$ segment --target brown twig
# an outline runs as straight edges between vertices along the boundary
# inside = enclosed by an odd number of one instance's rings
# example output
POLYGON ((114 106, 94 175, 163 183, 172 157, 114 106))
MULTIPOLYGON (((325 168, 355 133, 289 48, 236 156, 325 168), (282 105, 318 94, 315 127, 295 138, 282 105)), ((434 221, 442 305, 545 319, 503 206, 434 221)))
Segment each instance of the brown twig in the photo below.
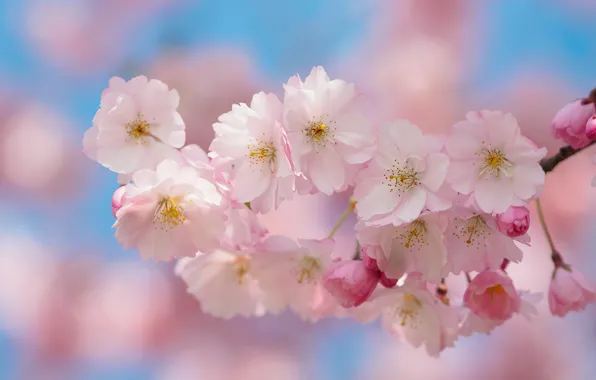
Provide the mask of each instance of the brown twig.
POLYGON ((560 163, 574 155, 591 146, 596 143, 596 142, 592 142, 585 147, 577 149, 573 148, 570 146, 565 146, 560 148, 558 153, 550 157, 545 158, 540 161, 540 164, 545 173, 553 171, 556 166, 560 163))

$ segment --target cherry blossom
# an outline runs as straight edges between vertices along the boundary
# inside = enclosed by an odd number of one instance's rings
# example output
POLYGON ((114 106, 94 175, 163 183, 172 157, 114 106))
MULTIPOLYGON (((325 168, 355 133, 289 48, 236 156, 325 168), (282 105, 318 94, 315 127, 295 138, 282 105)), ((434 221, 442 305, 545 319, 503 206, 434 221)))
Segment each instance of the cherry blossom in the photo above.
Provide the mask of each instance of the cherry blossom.
POLYGON ((374 147, 374 136, 371 124, 358 108, 356 91, 353 85, 337 79, 331 80, 322 67, 314 67, 304 82, 297 76, 292 76, 284 87, 285 91, 284 101, 286 121, 285 125, 288 131, 288 138, 291 145, 296 172, 304 176, 317 190, 327 194, 343 190, 351 184, 349 172, 354 170, 350 166, 364 163, 371 158, 374 147))
POLYGON ((438 193, 445 179, 450 160, 445 154, 440 153, 441 145, 436 139, 424 136, 418 127, 403 119, 390 124, 383 125, 380 132, 377 151, 366 169, 361 172, 353 195, 358 202, 356 209, 359 217, 370 225, 382 225, 391 224, 398 225, 415 220, 425 208, 431 211, 439 211, 447 209, 450 205, 450 200, 442 198, 438 193))
POLYGON ((347 308, 358 306, 367 300, 371 295, 375 289, 379 280, 380 274, 378 270, 369 270, 361 260, 345 260, 336 262, 330 264, 323 276, 324 286, 327 291, 337 299, 340 305, 347 308))
POLYGON ((596 287, 588 283, 585 279, 582 274, 578 272, 574 269, 570 271, 564 268, 557 268, 549 287, 548 298, 548 304, 552 314, 561 317, 565 316, 569 311, 581 311, 590 303, 596 303, 596 287))
POLYGON ((499 231, 512 238, 521 236, 526 234, 529 228, 530 222, 530 213, 528 208, 524 206, 510 206, 504 213, 497 215, 497 223, 499 231))
POLYGON ((445 348, 452 345, 457 336, 459 317, 456 311, 446 306, 435 298, 427 289, 425 283, 417 276, 409 276, 401 287, 394 289, 381 289, 373 295, 374 299, 370 301, 376 303, 383 308, 381 315, 383 327, 392 334, 407 341, 415 347, 425 346, 427 352, 432 356, 436 356, 445 348))
POLYGON ((331 262, 331 255, 334 243, 332 239, 314 240, 300 240, 296 242, 291 239, 280 236, 271 236, 266 239, 260 247, 262 251, 269 252, 267 259, 259 260, 259 281, 261 285, 268 293, 272 297, 278 300, 284 300, 288 306, 305 320, 315 321, 322 317, 332 314, 337 305, 330 294, 323 288, 323 275, 326 269, 331 262))
POLYGON ((379 269, 389 278, 398 279, 408 272, 417 272, 430 281, 439 283, 442 277, 442 271, 447 262, 447 250, 445 244, 444 232, 447 226, 447 221, 444 216, 437 213, 431 213, 422 216, 411 223, 401 225, 397 227, 391 225, 376 228, 362 227, 359 233, 359 241, 365 246, 377 246, 375 249, 368 248, 366 252, 368 256, 376 260, 379 269))
POLYGON ((214 156, 233 167, 230 177, 233 198, 242 203, 249 202, 254 209, 263 212, 268 212, 278 208, 279 204, 283 199, 291 199, 294 187, 294 176, 292 168, 291 159, 288 155, 289 149, 285 130, 281 124, 283 113, 283 106, 276 96, 272 94, 258 93, 253 97, 250 107, 244 104, 234 105, 232 111, 221 116, 218 123, 213 125, 216 135, 210 148, 214 156))
POLYGON ((111 205, 112 209, 112 213, 116 218, 116 214, 118 210, 122 207, 123 199, 126 190, 126 186, 120 186, 114 193, 112 197, 112 203, 111 205))
POLYGON ((464 295, 464 303, 477 315, 485 319, 496 320, 502 321, 511 318, 513 314, 519 311, 521 304, 521 300, 513 284, 513 282, 503 271, 497 270, 488 270, 480 273, 471 281, 464 295))
POLYGON ((188 291, 199 300, 203 311, 212 315, 228 319, 237 315, 246 317, 253 316, 262 316, 268 311, 276 313, 284 309, 284 305, 277 303, 268 303, 266 298, 254 274, 253 256, 244 251, 233 251, 218 249, 213 252, 206 254, 199 253, 196 257, 179 260, 175 272, 188 284, 188 291))
POLYGON ((590 140, 586 135, 586 125, 590 119, 596 112, 595 104, 583 104, 582 100, 578 99, 568 104, 557 112, 551 124, 551 131, 554 137, 561 140, 575 148, 580 148, 589 144, 590 140))
MULTIPOLYGON (((489 334, 497 327, 502 325, 505 321, 505 320, 483 318, 468 308, 463 318, 463 322, 460 324, 459 333, 462 336, 470 336, 475 333, 489 334)), ((534 316, 539 315, 536 307, 537 303, 541 301, 542 297, 541 293, 533 293, 523 290, 517 290, 520 301, 519 309, 516 314, 523 316, 527 321, 531 321, 534 316)))
POLYGON ((116 214, 117 220, 115 224, 117 240, 126 248, 136 248, 144 258, 152 258, 156 260, 168 260, 175 257, 194 256, 197 251, 209 251, 217 248, 220 235, 224 233, 225 214, 221 208, 222 197, 212 183, 198 176, 193 167, 181 167, 174 161, 166 160, 159 164, 155 171, 147 169, 136 172, 133 177, 133 182, 126 186, 123 205, 116 214))
POLYGON ((540 200, 545 174, 589 144, 596 134, 593 102, 596 92, 561 109, 552 124, 554 135, 570 144, 545 160, 546 151, 521 134, 516 118, 498 111, 472 111, 445 136, 424 135, 419 127, 402 118, 391 123, 365 118, 354 85, 338 79, 331 80, 322 67, 315 67, 304 81, 295 75, 285 84, 283 103, 273 93, 255 93, 250 104, 236 104, 213 125, 215 136, 208 153, 196 145, 185 145, 185 126, 178 112, 179 94, 160 81, 137 77, 127 82, 115 77, 102 95, 100 108, 83 140, 85 154, 118 174, 119 187, 112 196, 115 236, 122 247, 137 249, 141 257, 162 261, 178 259, 175 271, 206 313, 227 319, 237 316, 256 317, 290 310, 311 323, 326 317, 352 318, 363 323, 381 319, 385 330, 436 357, 460 337, 489 332, 519 314, 530 321, 542 296, 517 289, 507 271, 524 257, 518 244, 529 244, 529 201, 535 200, 540 223, 545 233, 555 268, 549 290, 548 302, 552 315, 563 316, 596 301, 596 290, 564 261, 546 225, 540 200), (329 195, 343 191, 347 197, 353 186, 353 194, 346 210, 333 227, 321 232, 319 228, 328 224, 323 211, 317 209, 310 229, 316 238, 302 239, 304 227, 292 214, 301 204, 295 195, 329 195), (261 222, 289 218, 287 236, 270 234, 261 222), (466 276, 468 288, 452 288, 452 280, 466 276), (279 206, 294 203, 291 213, 279 206))
MULTIPOLYGON (((445 233, 445 237, 448 255, 448 261, 443 271, 444 275, 451 273, 458 274, 462 272, 482 271, 488 268, 495 269, 499 267, 504 259, 514 262, 521 262, 523 254, 513 239, 499 232, 496 220, 492 215, 465 208, 456 207, 447 214, 450 219, 445 233)), ((529 238, 526 235, 516 238, 527 244, 529 238)))
POLYGON ((445 143, 445 148, 451 159, 447 180, 456 192, 473 195, 478 206, 486 213, 504 213, 510 205, 519 206, 540 194, 544 181, 545 174, 538 162, 546 155, 546 148, 538 148, 529 140, 521 135, 516 119, 512 115, 494 111, 468 112, 465 120, 455 124, 445 143))
POLYGON ((154 169, 157 164, 165 159, 176 159, 178 153, 175 149, 183 147, 185 141, 184 122, 176 110, 179 102, 177 90, 171 90, 161 81, 140 76, 127 81, 117 77, 110 78, 110 87, 103 92, 100 107, 93 120, 93 127, 86 132, 83 142, 86 155, 114 172, 126 174, 142 169, 154 169))

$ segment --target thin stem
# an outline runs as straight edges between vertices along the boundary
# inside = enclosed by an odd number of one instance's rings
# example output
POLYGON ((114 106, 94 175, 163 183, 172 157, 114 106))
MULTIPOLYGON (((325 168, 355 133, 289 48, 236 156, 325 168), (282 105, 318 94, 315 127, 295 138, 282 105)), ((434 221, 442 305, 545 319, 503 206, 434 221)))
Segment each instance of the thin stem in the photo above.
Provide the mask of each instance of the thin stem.
POLYGON ((536 203, 537 211, 541 225, 545 235, 547 238, 552 253, 556 253, 557 251, 555 247, 553 239, 548 229, 544 216, 543 210, 541 204, 540 199, 536 199, 536 203))
POLYGON ((354 210, 356 202, 350 199, 350 203, 348 208, 346 209, 337 222, 328 236, 328 238, 332 238, 337 232, 341 226, 352 212, 354 210))
POLYGON ((472 280, 469 273, 467 272, 465 272, 465 275, 468 283, 471 283, 472 281, 472 280))

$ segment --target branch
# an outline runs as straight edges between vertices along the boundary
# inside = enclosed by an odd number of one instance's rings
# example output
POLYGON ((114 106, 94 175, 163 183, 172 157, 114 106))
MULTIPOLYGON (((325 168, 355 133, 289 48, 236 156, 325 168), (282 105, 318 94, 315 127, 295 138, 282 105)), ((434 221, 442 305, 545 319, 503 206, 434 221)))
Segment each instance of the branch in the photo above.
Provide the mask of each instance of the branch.
POLYGON ((553 171, 556 166, 568 158, 593 145, 596 143, 595 141, 582 148, 575 149, 570 146, 565 146, 560 148, 558 153, 551 157, 545 158, 540 161, 540 164, 545 173, 553 171))

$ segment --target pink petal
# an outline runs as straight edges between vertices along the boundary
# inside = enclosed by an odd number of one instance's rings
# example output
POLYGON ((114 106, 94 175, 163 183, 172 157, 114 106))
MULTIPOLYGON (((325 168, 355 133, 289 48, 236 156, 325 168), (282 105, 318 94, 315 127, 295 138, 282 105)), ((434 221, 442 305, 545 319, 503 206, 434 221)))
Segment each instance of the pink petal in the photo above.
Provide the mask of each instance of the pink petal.
POLYGON ((439 190, 446 177, 449 164, 449 158, 447 155, 439 153, 429 154, 426 163, 426 170, 420 174, 420 182, 430 191, 435 192, 439 190))
POLYGON ((414 220, 419 216, 421 212, 424 207, 426 200, 426 191, 418 187, 417 187, 410 190, 403 195, 401 202, 399 206, 395 211, 395 216, 402 220, 406 222, 410 222, 414 220))
POLYGON ((393 211, 398 201, 398 194, 394 192, 390 192, 390 188, 386 185, 382 184, 379 179, 376 186, 371 186, 369 193, 357 202, 356 209, 358 214, 361 218, 366 220, 376 215, 386 214, 393 211))
POLYGON ((233 181, 233 193, 236 199, 240 202, 249 202, 251 201, 263 193, 271 183, 272 173, 266 165, 251 165, 250 162, 243 162, 238 168, 235 173, 233 181))
POLYGON ((333 148, 327 148, 312 156, 309 162, 309 174, 314 185, 323 193, 328 195, 332 194, 335 190, 339 190, 344 184, 346 175, 343 161, 333 148))

